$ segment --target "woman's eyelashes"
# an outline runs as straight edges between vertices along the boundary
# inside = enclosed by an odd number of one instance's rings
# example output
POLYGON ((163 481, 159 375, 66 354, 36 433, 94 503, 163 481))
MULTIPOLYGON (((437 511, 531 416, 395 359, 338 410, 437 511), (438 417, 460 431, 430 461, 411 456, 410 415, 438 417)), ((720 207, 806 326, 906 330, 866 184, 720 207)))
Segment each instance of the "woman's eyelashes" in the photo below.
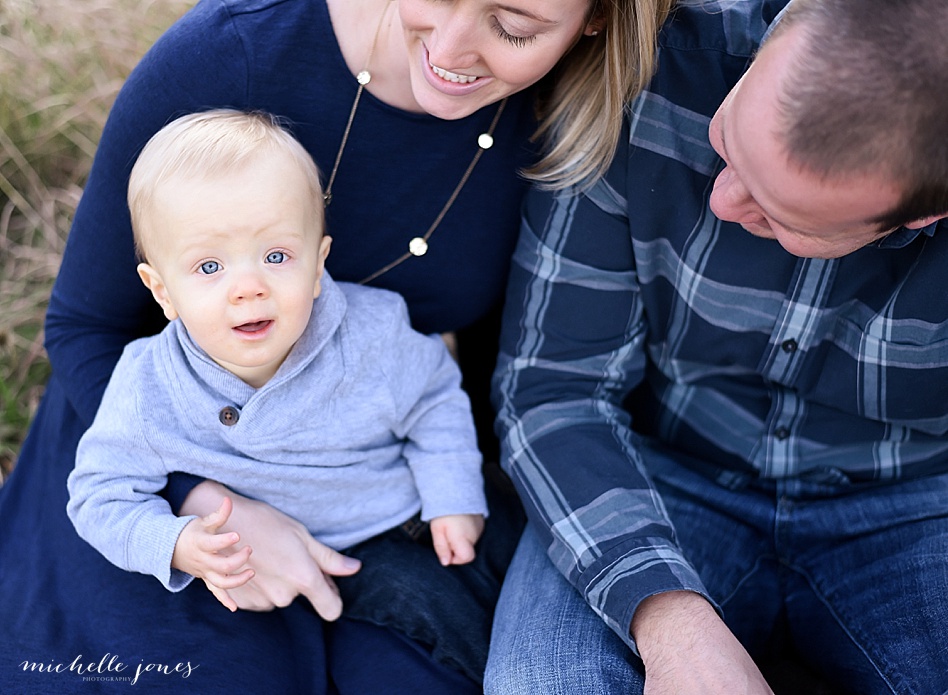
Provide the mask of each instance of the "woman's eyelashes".
POLYGON ((530 35, 524 36, 511 33, 506 30, 496 18, 492 18, 492 27, 494 31, 500 38, 517 47, 522 47, 535 41, 537 35, 530 35))

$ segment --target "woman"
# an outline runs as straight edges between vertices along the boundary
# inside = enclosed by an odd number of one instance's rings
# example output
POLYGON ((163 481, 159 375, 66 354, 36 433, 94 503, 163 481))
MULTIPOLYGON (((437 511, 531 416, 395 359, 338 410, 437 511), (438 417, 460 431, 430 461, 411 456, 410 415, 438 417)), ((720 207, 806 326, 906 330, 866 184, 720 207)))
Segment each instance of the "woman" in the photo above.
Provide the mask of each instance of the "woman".
MULTIPOLYGON (((540 93, 543 155, 528 171, 543 186, 581 185, 602 173, 614 148, 624 102, 651 74, 655 30, 667 12, 668 0, 657 0, 638 11, 631 0, 511 0, 502 6, 482 0, 359 0, 203 0, 159 40, 128 79, 106 125, 51 299, 47 323, 47 348, 55 371, 16 470, 0 493, 0 648, 7 663, 0 669, 0 692, 126 686, 107 679, 126 677, 144 689, 261 692, 476 692, 480 687, 435 661, 424 647, 396 631, 341 619, 323 626, 313 609, 331 621, 342 607, 328 576, 354 573, 351 561, 312 540, 297 523, 270 508, 236 495, 232 525, 253 548, 255 580, 234 598, 244 610, 229 615, 200 586, 173 596, 155 582, 116 570, 77 538, 65 515, 65 485, 78 438, 91 421, 112 368, 127 341, 159 331, 162 321, 137 278, 125 194, 128 172, 145 141, 174 115, 221 106, 269 111, 283 117, 326 176, 328 226, 335 241, 329 269, 338 280, 372 283, 404 294, 415 327, 425 332, 457 332, 467 383, 483 391, 490 365, 469 357, 493 355, 495 336, 485 325, 500 302, 518 224, 518 205, 525 184, 516 171, 532 164, 536 96, 540 93), (534 85, 549 72, 556 86, 539 91, 534 85)), ((176 480, 167 496, 180 513, 206 514, 226 491, 212 481, 176 480)))

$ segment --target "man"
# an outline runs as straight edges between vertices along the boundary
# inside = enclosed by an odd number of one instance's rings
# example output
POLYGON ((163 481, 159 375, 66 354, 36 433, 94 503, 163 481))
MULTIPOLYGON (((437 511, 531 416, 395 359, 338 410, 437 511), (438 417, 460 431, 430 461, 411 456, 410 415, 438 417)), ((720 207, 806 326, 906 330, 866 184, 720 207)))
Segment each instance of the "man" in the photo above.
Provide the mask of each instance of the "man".
POLYGON ((805 661, 838 689, 859 693, 942 693, 948 689, 948 327, 948 294, 942 286, 948 258, 948 70, 948 4, 941 0, 795 0, 775 22, 785 0, 683 3, 661 32, 658 74, 631 107, 627 134, 605 179, 577 195, 531 194, 513 267, 495 390, 503 455, 531 518, 498 605, 487 692, 586 693, 611 692, 770 693, 755 662, 787 636, 805 661), (768 29, 771 33, 748 68, 748 62, 768 29))

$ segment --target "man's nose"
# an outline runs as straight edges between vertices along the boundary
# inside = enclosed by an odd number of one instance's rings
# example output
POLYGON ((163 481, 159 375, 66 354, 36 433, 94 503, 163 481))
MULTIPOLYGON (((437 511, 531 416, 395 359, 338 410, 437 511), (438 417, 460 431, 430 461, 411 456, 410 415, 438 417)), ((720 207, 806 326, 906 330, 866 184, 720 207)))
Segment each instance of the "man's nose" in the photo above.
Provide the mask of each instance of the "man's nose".
POLYGON ((760 210, 754 199, 730 166, 726 166, 718 175, 715 180, 709 202, 712 212, 721 220, 742 224, 758 221, 761 216, 760 210))

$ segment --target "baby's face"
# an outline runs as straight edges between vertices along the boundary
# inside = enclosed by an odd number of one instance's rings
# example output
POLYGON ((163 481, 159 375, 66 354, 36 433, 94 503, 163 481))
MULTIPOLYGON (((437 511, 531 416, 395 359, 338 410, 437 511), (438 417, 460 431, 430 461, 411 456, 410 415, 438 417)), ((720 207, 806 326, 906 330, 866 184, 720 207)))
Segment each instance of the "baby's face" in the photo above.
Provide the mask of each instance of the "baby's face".
POLYGON ((139 266, 139 272, 170 320, 179 316, 195 342, 219 364, 257 388, 273 376, 303 332, 310 317, 313 299, 320 293, 320 280, 330 245, 313 210, 314 203, 304 177, 288 159, 270 156, 220 178, 184 179, 163 184, 155 199, 146 237, 150 263, 139 266))

